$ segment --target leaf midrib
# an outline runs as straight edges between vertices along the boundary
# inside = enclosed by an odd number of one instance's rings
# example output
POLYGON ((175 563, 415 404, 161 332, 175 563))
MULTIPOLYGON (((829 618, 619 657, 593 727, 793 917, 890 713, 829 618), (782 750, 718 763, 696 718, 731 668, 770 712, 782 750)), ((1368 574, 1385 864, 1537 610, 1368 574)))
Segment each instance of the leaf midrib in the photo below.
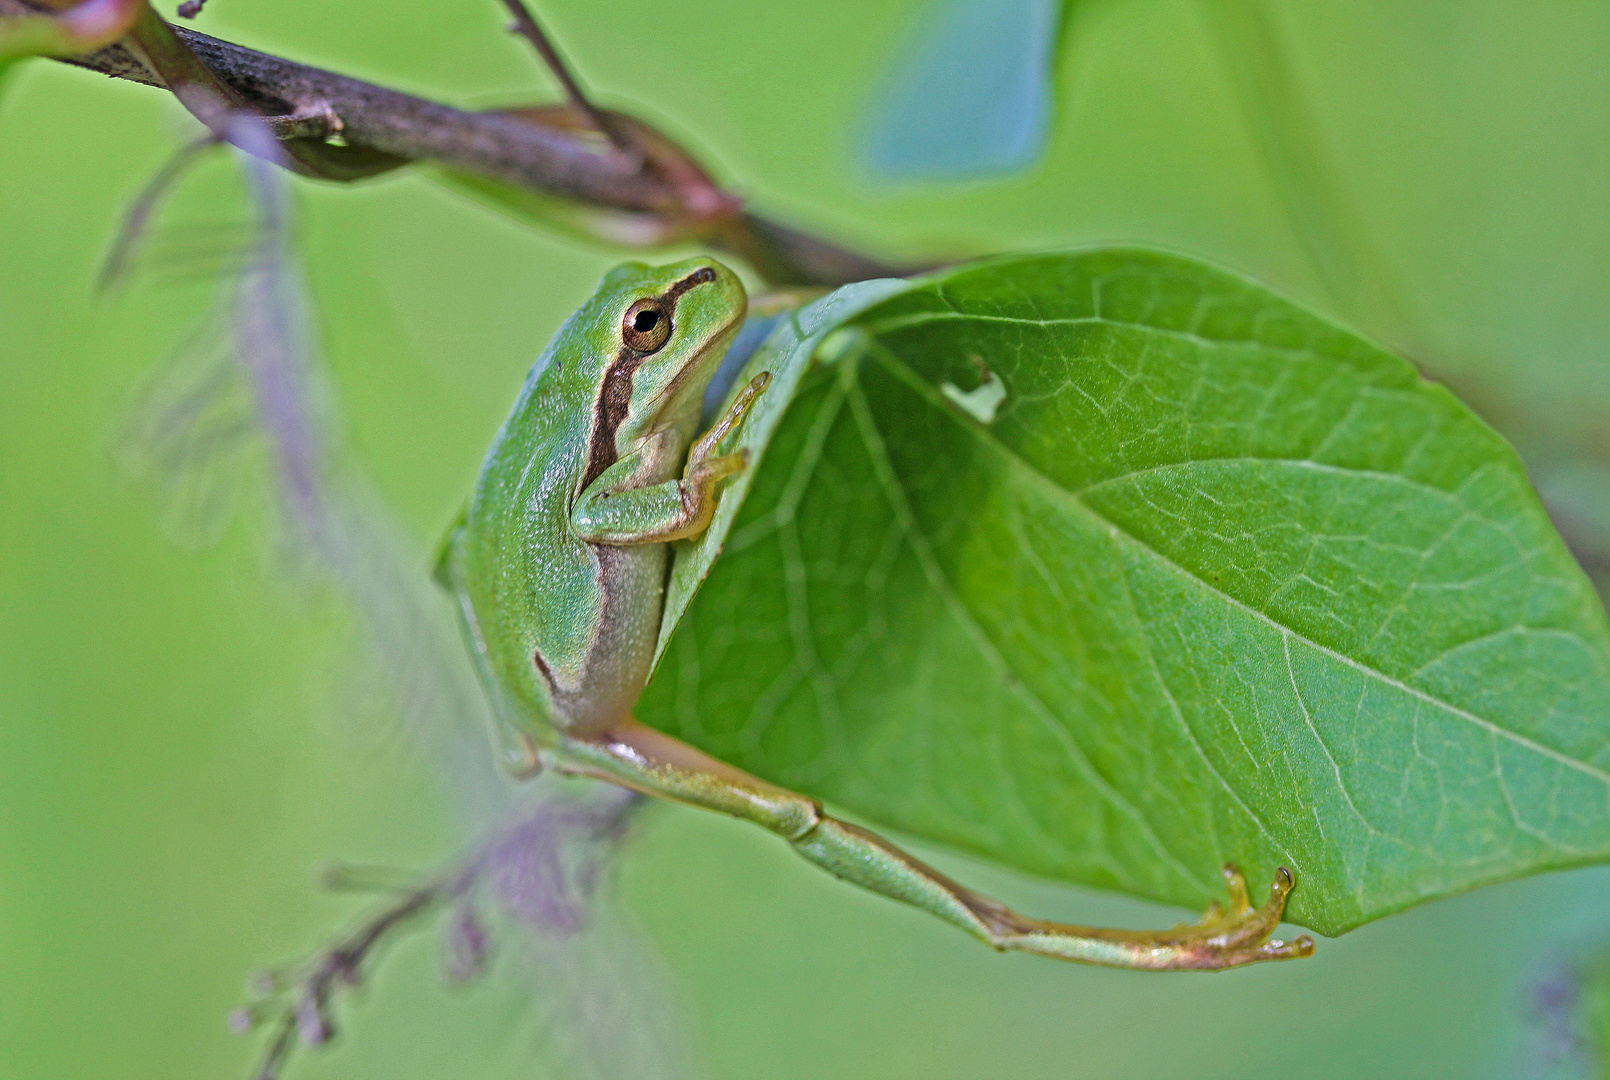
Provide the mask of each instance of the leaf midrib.
POLYGON ((1096 520, 1104 523, 1119 535, 1153 555, 1157 560, 1195 581, 1227 603, 1277 631, 1298 640, 1315 651, 1426 704, 1430 704, 1528 750, 1610 786, 1610 773, 1502 726, 1463 707, 1444 700, 1317 641, 1239 599, 1177 561, 1085 502, 1080 496, 1057 483, 985 429, 947 405, 937 390, 894 353, 880 342, 871 352, 881 364, 936 410, 970 435, 993 449, 1055 499, 1070 502, 1096 520))
MULTIPOLYGON (((871 436, 877 439, 877 445, 867 444, 876 468, 879 463, 888 474, 880 477, 895 512, 901 518, 924 572, 985 658, 996 670, 1016 674, 1011 666, 940 571, 907 502, 904 486, 900 483, 883 444, 882 435, 859 391, 848 399, 864 438, 871 436)), ((1205 892, 1210 887, 1162 842, 1148 818, 1129 802, 1095 765, 1061 725, 1055 722, 1055 713, 1019 678, 1016 687, 1035 715, 1061 745, 1073 763, 1107 802, 1135 822, 1144 838, 1175 872, 1205 892)), ((883 351, 880 344, 873 342, 873 351, 883 351)))

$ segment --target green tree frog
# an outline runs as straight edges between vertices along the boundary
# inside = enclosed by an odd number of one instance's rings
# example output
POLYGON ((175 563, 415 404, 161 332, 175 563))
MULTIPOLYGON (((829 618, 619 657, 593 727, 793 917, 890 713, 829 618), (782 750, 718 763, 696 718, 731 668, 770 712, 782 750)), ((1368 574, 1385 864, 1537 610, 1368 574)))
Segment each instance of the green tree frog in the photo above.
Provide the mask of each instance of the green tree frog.
POLYGON ((1272 940, 1294 878, 1281 868, 1266 904, 1254 908, 1239 873, 1226 866, 1230 905, 1213 904, 1201 921, 1158 932, 1099 929, 1031 919, 957 884, 870 831, 827 815, 816 799, 772 785, 634 720, 631 710, 651 673, 673 540, 699 536, 709 525, 722 480, 747 467, 746 454, 720 452, 770 379, 766 373, 753 378, 709 431, 696 438, 703 395, 746 314, 746 293, 734 272, 712 259, 695 259, 658 268, 630 262, 607 273, 596 293, 566 321, 537 363, 485 461, 473 499, 443 545, 436 576, 457 598, 469 648, 498 718, 512 771, 528 774, 544 768, 606 780, 647 794, 752 821, 784 838, 802 856, 847 881, 927 910, 993 946, 1085 962, 1143 969, 1214 969, 1311 954, 1312 939, 1272 940))

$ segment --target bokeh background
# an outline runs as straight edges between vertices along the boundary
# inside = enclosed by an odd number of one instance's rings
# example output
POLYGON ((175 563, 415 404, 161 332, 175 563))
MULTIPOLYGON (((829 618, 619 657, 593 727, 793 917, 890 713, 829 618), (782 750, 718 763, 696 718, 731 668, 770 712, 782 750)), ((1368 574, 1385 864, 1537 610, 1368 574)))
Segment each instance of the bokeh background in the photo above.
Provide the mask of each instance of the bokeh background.
MULTIPOLYGON (((249 1075, 261 1041, 226 1030, 248 972, 305 953, 367 902, 318 891, 313 872, 330 859, 423 868, 451 855, 466 831, 438 767, 404 735, 343 601, 287 560, 265 501, 248 497, 212 546, 175 535, 151 490, 120 469, 120 445, 146 385, 210 310, 230 237, 251 221, 236 166, 220 155, 181 185, 131 288, 97 299, 92 285, 122 212, 193 126, 166 94, 40 60, 10 72, 0 113, 0 1077, 163 1080, 249 1075)), ((1610 8, 1587 0, 1525 5, 1495 0, 1292 1, 1273 6, 1285 80, 1277 94, 1239 68, 1210 0, 1089 0, 1075 5, 1056 54, 1047 147, 1027 170, 960 181, 880 178, 869 166, 868 134, 936 9, 924 0, 546 2, 539 8, 576 66, 607 103, 639 110, 689 140, 763 211, 889 255, 986 253, 1114 241, 1149 242, 1237 267, 1403 350, 1514 437, 1585 558, 1610 549, 1610 362, 1610 8), (1305 142, 1284 165, 1269 154, 1294 130, 1305 142)), ((1610 940, 1610 871, 1590 870, 1511 883, 1419 909, 1322 944, 1315 960, 1223 975, 1158 977, 995 955, 929 918, 838 885, 754 829, 677 808, 654 808, 630 841, 593 954, 507 948, 483 984, 443 987, 440 942, 427 933, 399 945, 351 1010, 337 1046, 299 1059, 291 1075, 345 1080, 588 1075, 555 1045, 579 1037, 626 1044, 625 1015, 585 1006, 600 985, 657 984, 643 1007, 679 1044, 633 1072, 728 1078, 1545 1077, 1583 1074, 1558 1021, 1570 1002, 1559 973, 1610 940)), ((346 189, 297 183, 298 247, 314 302, 333 426, 388 508, 421 575, 535 353, 618 255, 526 229, 424 179, 405 174, 346 189)), ((372 0, 212 0, 200 30, 460 105, 549 99, 553 90, 489 0, 403 7, 372 0)), ((1038 915, 1140 926, 1182 914, 1040 882, 924 848, 944 868, 1038 915)))

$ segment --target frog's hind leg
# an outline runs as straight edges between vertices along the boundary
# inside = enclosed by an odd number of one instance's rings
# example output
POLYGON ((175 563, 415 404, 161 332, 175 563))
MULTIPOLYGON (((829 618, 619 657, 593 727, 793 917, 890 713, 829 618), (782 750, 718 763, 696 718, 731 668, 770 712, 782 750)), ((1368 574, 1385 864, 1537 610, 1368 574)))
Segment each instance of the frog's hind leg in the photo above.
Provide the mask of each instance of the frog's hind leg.
POLYGON ((872 832, 826 815, 817 801, 763 781, 633 720, 597 737, 567 739, 543 756, 557 770, 605 779, 652 795, 748 819, 784 837, 802 856, 847 881, 925 910, 963 929, 996 949, 1013 949, 1087 963, 1152 970, 1216 970, 1258 962, 1309 956, 1315 946, 1307 935, 1288 942, 1272 938, 1295 880, 1289 870, 1280 868, 1265 905, 1253 907, 1239 872, 1225 866, 1230 907, 1213 904, 1199 922, 1156 932, 1095 928, 1031 919, 962 886, 872 832))

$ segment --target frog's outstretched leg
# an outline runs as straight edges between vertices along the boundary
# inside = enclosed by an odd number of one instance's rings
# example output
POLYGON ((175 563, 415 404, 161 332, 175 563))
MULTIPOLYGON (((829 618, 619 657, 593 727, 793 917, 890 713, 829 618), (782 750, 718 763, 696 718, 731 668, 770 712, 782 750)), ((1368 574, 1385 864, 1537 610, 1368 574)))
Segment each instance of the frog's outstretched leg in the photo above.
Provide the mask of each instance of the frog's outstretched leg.
POLYGON ((1231 903, 1227 910, 1214 903, 1200 922, 1162 931, 1112 930, 1034 920, 963 887, 873 833, 825 815, 816 800, 764 782, 664 734, 631 720, 591 739, 568 736, 544 753, 545 763, 558 770, 605 779, 646 793, 751 820, 787 839, 801 855, 847 881, 916 906, 958 926, 999 950, 1013 949, 1092 964, 1155 970, 1216 970, 1258 962, 1309 956, 1315 945, 1306 935, 1289 942, 1271 939, 1295 880, 1289 870, 1280 868, 1265 905, 1254 909, 1238 871, 1224 867, 1231 903))

